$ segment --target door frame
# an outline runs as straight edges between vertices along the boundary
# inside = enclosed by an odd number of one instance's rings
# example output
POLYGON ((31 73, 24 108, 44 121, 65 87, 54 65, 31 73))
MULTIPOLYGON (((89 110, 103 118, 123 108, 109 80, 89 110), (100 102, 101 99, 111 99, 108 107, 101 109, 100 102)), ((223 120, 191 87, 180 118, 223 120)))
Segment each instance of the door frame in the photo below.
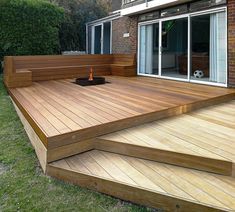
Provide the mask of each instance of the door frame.
MULTIPOLYGON (((217 86, 226 87, 228 86, 228 64, 226 63, 226 80, 225 84, 221 83, 208 82, 204 81, 195 80, 191 79, 191 26, 191 17, 204 15, 219 12, 225 12, 227 17, 227 7, 223 6, 224 7, 215 8, 202 11, 189 13, 181 15, 179 15, 163 18, 156 19, 154 20, 146 21, 138 23, 138 42, 137 40, 138 45, 137 58, 138 56, 137 63, 137 74, 141 76, 146 76, 165 79, 175 80, 179 81, 190 82, 200 84, 213 85, 217 86), (188 18, 188 53, 187 51, 188 59, 188 64, 187 79, 177 78, 172 77, 162 76, 161 61, 162 63, 162 38, 161 34, 162 30, 162 22, 170 20, 180 19, 182 18, 188 18), (159 23, 159 58, 158 56, 159 63, 158 61, 159 66, 158 75, 140 73, 140 30, 141 26, 153 24, 156 24, 154 23, 159 23)), ((228 54, 226 50, 226 61, 228 60, 228 54)), ((226 45, 226 49, 228 49, 227 41, 225 45, 226 45)), ((228 40, 228 38, 226 35, 226 40, 228 40)), ((227 19, 226 20, 226 27, 227 25, 227 19)))

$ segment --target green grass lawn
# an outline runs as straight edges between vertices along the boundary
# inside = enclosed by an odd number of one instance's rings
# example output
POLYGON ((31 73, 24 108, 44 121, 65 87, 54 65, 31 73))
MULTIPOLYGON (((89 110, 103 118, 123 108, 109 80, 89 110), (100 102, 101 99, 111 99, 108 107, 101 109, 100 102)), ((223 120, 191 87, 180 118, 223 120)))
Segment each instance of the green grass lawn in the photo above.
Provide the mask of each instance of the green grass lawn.
POLYGON ((151 209, 144 208, 129 204, 108 196, 69 184, 56 180, 44 175, 40 167, 33 148, 32 147, 7 93, 2 82, 2 76, 0 73, 0 211, 151 211, 151 209))

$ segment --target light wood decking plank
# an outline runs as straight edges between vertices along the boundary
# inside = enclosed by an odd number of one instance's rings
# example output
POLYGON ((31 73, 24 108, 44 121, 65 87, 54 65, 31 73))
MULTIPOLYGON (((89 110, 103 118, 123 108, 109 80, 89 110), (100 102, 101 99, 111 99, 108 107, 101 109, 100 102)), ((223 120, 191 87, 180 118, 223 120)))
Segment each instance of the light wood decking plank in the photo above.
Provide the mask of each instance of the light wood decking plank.
MULTIPOLYGON (((105 167, 106 172, 113 175, 113 179, 108 176, 99 176, 102 181, 100 185, 97 178, 93 178, 97 176, 97 170, 93 171, 88 175, 86 176, 90 183, 85 183, 85 175, 82 176, 80 171, 73 170, 73 173, 65 170, 58 169, 57 161, 49 165, 49 173, 53 176, 73 182, 76 182, 80 185, 90 187, 99 191, 121 198, 134 201, 138 203, 144 203, 139 199, 145 199, 144 204, 151 205, 145 198, 147 194, 142 193, 143 190, 150 192, 151 194, 148 198, 155 202, 154 207, 161 205, 162 208, 172 211, 173 208, 169 209, 172 202, 171 196, 178 200, 178 205, 181 211, 211 211, 219 209, 225 211, 229 210, 231 211, 235 209, 235 205, 232 201, 234 197, 220 189, 218 185, 213 187, 212 181, 218 176, 208 173, 204 173, 205 176, 200 178, 199 176, 201 172, 197 171, 192 171, 188 169, 141 159, 137 159, 132 157, 122 156, 112 153, 96 151, 91 151, 84 154, 88 157, 92 157, 100 166, 105 167), (111 182, 118 183, 117 188, 113 183, 112 186, 113 189, 107 189, 103 190, 103 188, 107 186, 106 182, 112 183, 111 182), (210 207, 210 209, 194 209, 197 205, 210 207), (163 195, 169 201, 165 202, 158 196, 154 196, 157 194, 163 195), (141 198, 127 198, 133 196, 134 193, 141 195, 141 198), (135 193, 129 191, 129 186, 136 188, 135 193), (188 203, 186 209, 181 202, 182 199, 188 203), (138 185, 133 183, 130 179, 138 180, 138 185), (117 167, 121 168, 123 171, 120 176, 120 170, 116 172, 117 167), (122 174, 125 172, 130 178, 126 179, 122 174), (154 186, 152 184, 160 186, 164 191, 154 186), (91 179, 95 180, 95 188, 91 179), (57 171, 57 172, 52 171, 54 167, 57 171), (118 187, 119 192, 115 191, 118 187), (113 164, 109 162, 113 160, 113 164), (84 179, 81 181, 78 179, 84 179), (78 174, 76 178, 76 173, 78 174)), ((230 183, 223 181, 220 186, 228 187, 230 183)), ((224 178, 226 180, 227 176, 219 176, 217 183, 218 183, 224 178)), ((235 187, 230 187, 230 192, 235 191, 235 187)), ((90 167, 92 164, 86 160, 82 163, 88 163, 90 167)), ((229 178, 230 180, 235 181, 235 179, 229 178)), ((82 157, 78 155, 73 157, 82 157)))

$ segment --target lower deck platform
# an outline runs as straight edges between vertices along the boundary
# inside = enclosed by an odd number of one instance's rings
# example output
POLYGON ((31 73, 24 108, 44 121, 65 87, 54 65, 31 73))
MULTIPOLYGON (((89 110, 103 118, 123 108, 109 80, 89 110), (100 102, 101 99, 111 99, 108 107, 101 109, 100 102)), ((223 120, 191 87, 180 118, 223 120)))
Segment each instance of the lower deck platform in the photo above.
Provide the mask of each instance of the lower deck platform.
POLYGON ((118 153, 131 155, 137 157, 188 167, 231 176, 235 176, 235 101, 229 101, 231 102, 209 107, 186 114, 153 122, 102 136, 96 139, 97 145, 100 150, 115 151, 118 153))
POLYGON ((235 211, 235 178, 231 178, 224 176, 216 175, 198 171, 151 161, 121 155, 102 151, 93 150, 76 156, 71 157, 49 164, 48 170, 48 174, 59 179, 90 188, 122 199, 131 201, 156 208, 162 208, 166 211, 188 211, 192 212, 221 211, 235 211))

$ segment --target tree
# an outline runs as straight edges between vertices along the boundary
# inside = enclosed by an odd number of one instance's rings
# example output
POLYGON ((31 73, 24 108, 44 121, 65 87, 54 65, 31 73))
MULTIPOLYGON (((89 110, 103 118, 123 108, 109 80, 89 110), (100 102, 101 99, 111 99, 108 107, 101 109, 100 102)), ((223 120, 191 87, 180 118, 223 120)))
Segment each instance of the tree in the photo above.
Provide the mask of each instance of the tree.
POLYGON ((64 8, 65 12, 65 20, 62 24, 60 28, 60 43, 62 51, 69 50, 85 50, 86 45, 85 39, 86 41, 85 24, 88 22, 107 16, 110 8, 110 0, 54 0, 49 0, 54 3, 55 3, 64 8))

